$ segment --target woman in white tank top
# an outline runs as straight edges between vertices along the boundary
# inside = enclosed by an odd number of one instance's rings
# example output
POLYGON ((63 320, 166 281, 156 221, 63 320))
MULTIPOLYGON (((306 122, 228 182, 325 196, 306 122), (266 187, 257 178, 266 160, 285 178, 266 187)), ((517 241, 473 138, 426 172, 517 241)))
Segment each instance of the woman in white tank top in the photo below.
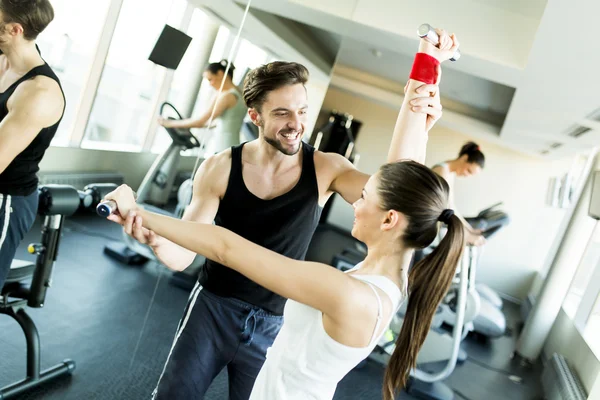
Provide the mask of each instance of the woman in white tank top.
POLYGON ((159 124, 165 127, 186 129, 207 127, 212 113, 213 120, 210 129, 203 133, 207 137, 206 148, 207 155, 211 155, 222 151, 240 143, 240 132, 243 122, 248 110, 239 90, 232 80, 235 67, 231 63, 226 76, 227 60, 209 64, 202 75, 217 92, 223 84, 221 92, 216 93, 207 109, 198 117, 179 120, 172 120, 159 118, 159 124))
MULTIPOLYGON (((448 208, 448 184, 423 164, 427 137, 426 132, 441 114, 436 84, 425 85, 411 78, 393 136, 388 161, 373 177, 362 173, 338 155, 314 154, 322 164, 315 169, 323 202, 335 191, 354 204, 355 220, 351 234, 367 245, 368 254, 363 262, 346 273, 324 264, 294 260, 263 248, 218 226, 174 219, 149 212, 137 207, 131 189, 124 185, 105 197, 116 201, 120 214, 166 239, 235 270, 268 289, 288 299, 284 312, 284 324, 267 355, 249 398, 256 400, 331 400, 340 380, 372 351, 403 300, 409 299, 405 321, 386 371, 383 394, 385 399, 392 399, 395 392, 404 386, 429 329, 434 312, 450 286, 464 243, 460 220, 448 208), (427 246, 436 236, 438 220, 448 225, 448 234, 433 253, 408 271, 414 249, 427 246), (395 161, 409 158, 417 160, 395 161)), ((420 51, 443 61, 454 54, 458 41, 439 30, 443 51, 421 40, 420 51)), ((110 220, 119 221, 120 217, 111 215, 110 220)))

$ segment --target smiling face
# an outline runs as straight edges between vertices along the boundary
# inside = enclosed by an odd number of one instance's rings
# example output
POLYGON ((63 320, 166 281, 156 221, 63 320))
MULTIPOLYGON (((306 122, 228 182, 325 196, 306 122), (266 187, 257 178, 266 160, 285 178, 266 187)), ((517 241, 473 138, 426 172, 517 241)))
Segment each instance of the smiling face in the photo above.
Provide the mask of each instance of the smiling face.
POLYGON ((294 155, 299 151, 306 123, 307 117, 308 102, 306 89, 303 84, 294 84, 292 85, 285 85, 269 92, 259 112, 255 109, 250 109, 249 114, 254 123, 261 128, 261 138, 282 153, 288 155, 294 155))

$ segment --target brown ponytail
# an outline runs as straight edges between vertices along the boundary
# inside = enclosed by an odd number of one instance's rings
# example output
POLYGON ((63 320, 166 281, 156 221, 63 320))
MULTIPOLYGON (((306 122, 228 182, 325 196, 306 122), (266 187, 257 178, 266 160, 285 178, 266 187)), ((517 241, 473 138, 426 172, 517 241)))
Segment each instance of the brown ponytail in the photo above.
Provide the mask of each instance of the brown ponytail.
POLYGON ((408 305, 402 328, 396 342, 396 346, 386 369, 384 380, 384 400, 391 400, 395 399, 395 393, 406 385, 410 372, 416 365, 417 355, 427 336, 434 315, 439 304, 449 289, 464 247, 464 233, 462 224, 458 216, 454 215, 450 219, 447 233, 437 248, 429 255, 412 267, 409 273, 409 280, 408 284, 409 292, 408 305))

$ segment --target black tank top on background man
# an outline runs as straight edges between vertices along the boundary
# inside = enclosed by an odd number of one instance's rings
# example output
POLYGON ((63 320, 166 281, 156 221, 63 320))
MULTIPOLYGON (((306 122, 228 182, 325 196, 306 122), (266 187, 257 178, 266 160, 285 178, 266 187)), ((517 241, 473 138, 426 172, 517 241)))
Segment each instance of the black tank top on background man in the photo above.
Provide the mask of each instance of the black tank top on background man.
MULTIPOLYGON (((37 173, 39 170, 39 164, 46 150, 49 146, 56 132, 63 115, 54 125, 42 129, 28 146, 19 154, 15 158, 0 175, 0 193, 16 196, 26 196, 34 192, 37 188, 38 182, 37 173)), ((58 78, 47 63, 33 68, 22 77, 12 84, 7 90, 0 94, 0 121, 4 119, 8 113, 7 104, 10 97, 21 83, 37 76, 46 76, 56 81, 59 86, 64 98, 64 94, 58 78)))
MULTIPOLYGON (((322 209, 318 204, 319 198, 318 187, 314 162, 314 148, 302 141, 302 170, 300 178, 296 185, 287 193, 269 200, 260 199, 248 190, 243 180, 242 171, 242 149, 244 144, 232 147, 232 165, 226 192, 220 203, 215 220, 216 225, 224 227, 261 246, 293 259, 303 260, 319 220, 322 209)), ((236 298, 254 305, 278 315, 282 315, 286 299, 270 291, 250 280, 241 274, 216 262, 207 259, 199 277, 199 281, 203 288, 219 296, 236 298)))

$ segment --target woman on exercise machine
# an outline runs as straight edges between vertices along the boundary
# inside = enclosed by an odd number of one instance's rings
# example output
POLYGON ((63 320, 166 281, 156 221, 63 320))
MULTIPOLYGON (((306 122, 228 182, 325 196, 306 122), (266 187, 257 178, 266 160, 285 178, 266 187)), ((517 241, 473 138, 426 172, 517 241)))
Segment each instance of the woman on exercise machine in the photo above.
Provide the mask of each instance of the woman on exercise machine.
MULTIPOLYGON (((467 142, 461 149, 457 158, 440 163, 432 167, 432 170, 445 179, 448 184, 450 189, 449 200, 449 208, 455 209, 454 197, 455 177, 470 177, 478 175, 485 166, 485 156, 481 151, 479 145, 473 142, 467 142)), ((473 228, 461 215, 457 213, 464 226, 466 239, 469 244, 479 246, 485 244, 485 240, 480 231, 473 228)))
POLYGON ((158 121, 160 125, 169 128, 182 128, 186 129, 207 127, 212 114, 213 122, 209 128, 215 127, 214 133, 210 135, 210 141, 207 145, 210 154, 219 152, 240 143, 240 132, 247 109, 239 89, 232 80, 235 67, 231 62, 226 76, 227 60, 208 64, 203 74, 204 78, 216 92, 211 101, 208 108, 198 117, 179 120, 166 119, 159 117, 158 121), (222 84, 222 91, 219 93, 222 84))
MULTIPOLYGON (((402 301, 408 298, 407 315, 386 372, 384 387, 384 399, 391 400, 397 390, 405 385, 410 370, 415 366, 417 354, 427 335, 435 310, 451 284, 464 244, 462 222, 447 208, 449 187, 446 182, 423 164, 429 124, 423 114, 439 105, 439 95, 430 96, 430 86, 438 81, 433 75, 439 62, 451 58, 458 46, 456 39, 440 31, 440 49, 422 40, 409 85, 395 129, 388 161, 371 177, 352 168, 335 177, 336 166, 331 165, 332 174, 320 182, 334 192, 343 184, 357 185, 357 199, 354 203, 355 220, 351 234, 368 246, 368 254, 364 261, 346 273, 323 264, 294 260, 259 246, 220 226, 178 220, 149 212, 138 207, 131 189, 124 185, 105 197, 116 203, 119 213, 108 218, 120 222, 122 217, 133 215, 132 223, 233 269, 266 288, 288 299, 284 313, 284 324, 272 347, 253 387, 250 399, 332 399, 338 382, 355 366, 369 355, 402 301), (408 271, 414 249, 428 246, 437 234, 439 220, 448 226, 448 232, 438 247, 427 257, 408 271), (421 86, 422 81, 428 83, 429 89, 421 86)), ((126 230, 133 229, 130 222, 126 230)))

